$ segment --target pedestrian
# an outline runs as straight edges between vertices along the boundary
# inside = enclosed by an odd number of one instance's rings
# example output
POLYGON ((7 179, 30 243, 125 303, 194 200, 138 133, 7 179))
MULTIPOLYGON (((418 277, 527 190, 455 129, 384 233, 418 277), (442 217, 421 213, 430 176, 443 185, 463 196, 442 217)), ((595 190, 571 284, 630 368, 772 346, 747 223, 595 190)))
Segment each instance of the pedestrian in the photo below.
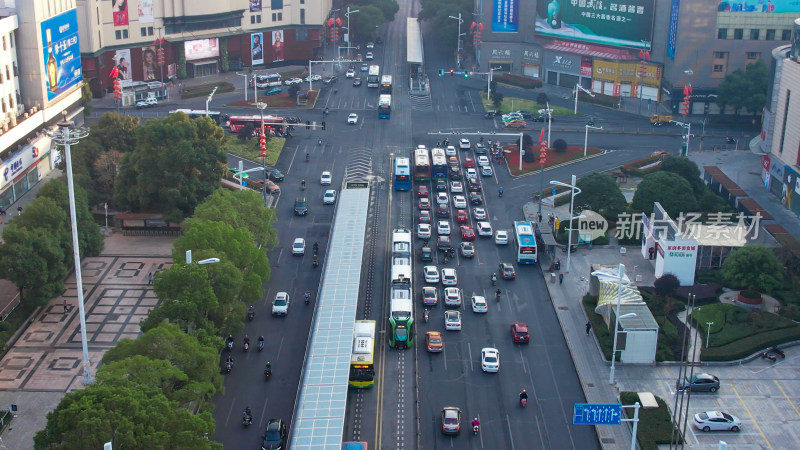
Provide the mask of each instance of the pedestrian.
POLYGON ((587 336, 588 335, 589 335, 591 328, 591 322, 589 321, 588 320, 585 326, 587 336))
POLYGON ((18 205, 17 212, 18 210, 18 215, 21 215, 23 209, 21 205, 19 207, 18 205))
POLYGON ((563 273, 560 273, 559 276, 559 284, 563 284, 563 273))
POLYGON ((152 285, 153 283, 153 275, 151 271, 148 276, 148 285, 152 285))
POLYGON ((64 314, 67 314, 69 310, 68 305, 66 298, 63 301, 64 314))
POLYGON ((4 208, 0 207, 0 216, 5 216, 6 214, 6 210, 4 208))

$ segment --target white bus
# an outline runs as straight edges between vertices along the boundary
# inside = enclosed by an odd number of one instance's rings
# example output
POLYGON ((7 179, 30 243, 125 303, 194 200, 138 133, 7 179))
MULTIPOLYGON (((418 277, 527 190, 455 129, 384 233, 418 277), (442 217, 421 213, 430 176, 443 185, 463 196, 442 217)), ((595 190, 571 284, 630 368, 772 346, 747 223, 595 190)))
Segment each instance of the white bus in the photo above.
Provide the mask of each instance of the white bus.
POLYGON ((276 73, 277 74, 269 74, 257 75, 251 79, 250 84, 251 88, 255 83, 255 87, 262 88, 278 86, 282 85, 281 79, 281 75, 276 73))
POLYGON ((516 259, 519 264, 536 264, 538 255, 535 234, 535 230, 531 222, 525 221, 514 221, 514 223, 516 259))
POLYGON ((380 65, 370 65, 368 69, 367 86, 370 88, 375 87, 375 88, 379 87, 380 79, 380 65))

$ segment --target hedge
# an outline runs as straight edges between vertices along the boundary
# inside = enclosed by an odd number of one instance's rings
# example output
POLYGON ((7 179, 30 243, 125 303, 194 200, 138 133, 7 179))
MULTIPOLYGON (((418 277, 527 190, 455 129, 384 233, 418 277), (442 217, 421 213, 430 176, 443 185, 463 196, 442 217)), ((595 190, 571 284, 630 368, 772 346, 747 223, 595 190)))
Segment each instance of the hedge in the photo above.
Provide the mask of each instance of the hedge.
POLYGON ((519 75, 508 73, 504 73, 499 75, 493 75, 492 79, 500 83, 506 84, 526 89, 534 89, 542 87, 542 82, 539 80, 519 75))
MULTIPOLYGON (((669 444, 674 434, 677 436, 678 444, 684 442, 681 438, 679 430, 674 426, 669 409, 666 403, 661 397, 654 396, 658 404, 658 408, 651 409, 639 408, 639 421, 637 431, 637 440, 642 450, 658 450, 658 445, 665 444, 669 444)), ((632 405, 638 402, 641 404, 638 393, 628 391, 620 392, 620 400, 623 405, 632 405)), ((625 413, 629 418, 633 418, 633 408, 628 408, 625 413)))
POLYGON ((761 333, 743 338, 729 344, 717 347, 703 348, 701 354, 703 361, 729 361, 742 359, 767 348, 784 343, 800 340, 800 326, 790 328, 786 328, 778 330, 761 333))
POLYGON ((657 156, 651 156, 625 164, 620 166, 620 170, 624 173, 630 176, 637 176, 641 177, 650 173, 660 170, 661 162, 663 158, 662 154, 657 156), (645 169, 639 169, 643 167, 657 162, 660 163, 645 169))
POLYGON ((211 94, 215 87, 217 87, 217 93, 222 93, 233 92, 235 89, 234 85, 228 82, 222 82, 222 83, 198 85, 199 86, 184 87, 180 97, 184 99, 207 96, 211 94))

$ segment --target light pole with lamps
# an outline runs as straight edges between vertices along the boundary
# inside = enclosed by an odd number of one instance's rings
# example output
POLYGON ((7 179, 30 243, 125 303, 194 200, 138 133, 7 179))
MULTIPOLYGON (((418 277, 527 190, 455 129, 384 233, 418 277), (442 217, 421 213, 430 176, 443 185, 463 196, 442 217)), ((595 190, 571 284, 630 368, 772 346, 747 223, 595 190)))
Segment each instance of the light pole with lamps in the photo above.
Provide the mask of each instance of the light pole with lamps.
POLYGON ((576 186, 576 175, 571 175, 571 184, 555 181, 551 181, 550 184, 571 188, 571 191, 569 217, 569 222, 567 256, 566 272, 570 272, 571 257, 572 249, 571 251, 572 231, 572 222, 574 218, 573 214, 574 206, 574 197, 583 191, 576 186))
POLYGON ((491 100, 491 84, 493 77, 493 71, 497 70, 501 70, 501 68, 497 67, 499 68, 489 68, 489 73, 488 71, 489 76, 487 80, 487 100, 491 100))
POLYGON ((457 17, 453 16, 447 16, 450 18, 458 21, 458 25, 457 46, 457 64, 461 63, 460 62, 460 52, 461 46, 460 48, 461 32, 461 26, 463 22, 462 15, 460 12, 457 17))
MULTIPOLYGON (((540 196, 539 200, 538 211, 539 217, 541 217, 542 211, 542 207, 544 184, 544 162, 542 162, 542 166, 540 170, 540 196)), ((546 108, 544 111, 547 116, 548 120, 547 141, 546 140, 548 148, 551 143, 551 126, 552 122, 551 118, 553 110, 549 106, 549 102, 546 102, 546 108)), ((521 159, 520 161, 520 171, 521 169, 521 159)))
MULTIPOLYGON (((350 10, 350 6, 348 5, 346 15, 348 26, 347 24, 348 38, 348 61, 351 57, 352 39, 352 31, 350 27, 350 15, 356 13, 360 12, 360 10, 350 10)), ((341 57, 337 53, 337 58, 341 57)))
POLYGON ((619 313, 621 303, 623 283, 625 275, 625 268, 624 264, 619 264, 619 270, 617 278, 605 272, 592 272, 592 275, 597 277, 616 278, 618 285, 618 292, 615 310, 615 316, 614 335, 612 351, 612 357, 610 373, 609 384, 614 384, 615 364, 617 348, 619 321, 621 319, 636 316, 635 313, 626 314, 621 317, 619 313))
POLYGON ((584 92, 592 98, 596 96, 590 91, 584 88, 578 84, 577 83, 575 87, 574 114, 577 114, 577 110, 578 98, 579 90, 584 92))
POLYGON ((710 332, 710 327, 715 323, 713 322, 706 322, 707 328, 707 336, 705 346, 705 348, 708 348, 709 346, 710 332))
MULTIPOLYGON (((210 258, 202 260, 196 262, 196 264, 201 265, 211 264, 220 262, 220 258, 210 258)), ((185 254, 185 258, 186 264, 192 264, 192 250, 186 250, 185 254)))
POLYGON ((51 135, 54 141, 64 146, 69 198, 73 255, 74 261, 80 323, 81 342, 83 355, 84 386, 94 383, 91 372, 91 364, 89 359, 84 302, 84 295, 82 283, 81 261, 77 226, 74 184, 71 156, 71 144, 77 144, 79 140, 89 135, 90 129, 81 127, 73 129, 74 122, 66 120, 66 112, 63 112, 64 118, 58 124, 59 129, 51 135))
POLYGON ((602 130, 603 128, 602 126, 598 127, 593 126, 586 124, 585 127, 585 131, 584 152, 584 156, 585 158, 587 154, 588 136, 588 131, 589 129, 598 130, 602 130))
POLYGON ((207 98, 206 101, 206 114, 210 113, 209 112, 209 104, 213 97, 218 87, 214 87, 214 88, 207 98))

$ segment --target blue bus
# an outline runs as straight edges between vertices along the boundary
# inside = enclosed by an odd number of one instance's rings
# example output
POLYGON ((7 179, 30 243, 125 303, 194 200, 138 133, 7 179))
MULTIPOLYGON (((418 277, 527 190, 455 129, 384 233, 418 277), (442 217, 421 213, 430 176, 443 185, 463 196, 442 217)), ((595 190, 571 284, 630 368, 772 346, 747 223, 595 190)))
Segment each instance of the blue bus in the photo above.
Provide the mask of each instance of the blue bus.
POLYGON ((396 191, 408 191, 411 187, 411 178, 410 159, 405 157, 395 157, 394 178, 394 187, 396 191))
POLYGON ((389 119, 391 116, 391 99, 392 101, 391 95, 387 94, 383 94, 379 96, 378 111, 378 117, 382 119, 389 119))
POLYGON ((432 172, 431 177, 435 180, 447 180, 449 170, 445 153, 444 149, 440 148, 433 148, 431 151, 431 162, 432 172))

